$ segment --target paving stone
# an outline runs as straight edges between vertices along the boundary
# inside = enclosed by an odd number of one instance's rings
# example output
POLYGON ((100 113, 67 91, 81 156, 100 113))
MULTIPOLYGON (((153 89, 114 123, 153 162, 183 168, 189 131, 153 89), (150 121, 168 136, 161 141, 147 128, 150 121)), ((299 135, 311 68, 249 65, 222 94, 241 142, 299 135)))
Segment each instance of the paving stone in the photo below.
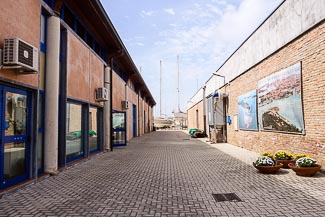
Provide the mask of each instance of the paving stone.
POLYGON ((101 153, 91 157, 88 161, 74 165, 55 176, 46 178, 34 185, 28 186, 3 196, 0 200, 0 216, 60 216, 64 217, 81 216, 93 217, 104 216, 142 216, 156 216, 160 217, 185 216, 312 216, 325 216, 325 190, 323 182, 325 175, 319 173, 314 177, 308 178, 296 176, 294 172, 281 169, 277 175, 267 175, 258 173, 255 168, 251 165, 257 154, 228 144, 219 144, 211 145, 199 139, 192 139, 186 140, 189 136, 179 131, 158 131, 133 139, 127 147, 114 148, 113 152, 101 153), (212 193, 236 193, 244 202, 217 202, 212 198, 212 193))

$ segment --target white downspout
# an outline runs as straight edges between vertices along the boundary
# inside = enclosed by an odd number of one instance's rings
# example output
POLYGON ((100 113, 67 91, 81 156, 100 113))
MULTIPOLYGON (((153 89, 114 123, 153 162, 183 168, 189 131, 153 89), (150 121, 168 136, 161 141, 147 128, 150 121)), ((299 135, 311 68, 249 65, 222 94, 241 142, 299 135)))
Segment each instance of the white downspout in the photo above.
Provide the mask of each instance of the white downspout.
MULTIPOLYGON (((111 129, 111 112, 110 103, 113 103, 109 101, 106 101, 104 103, 104 150, 106 151, 110 151, 111 149, 111 129)), ((104 70, 104 85, 108 90, 108 98, 109 100, 111 99, 110 94, 111 96, 110 85, 111 85, 110 80, 110 67, 108 66, 106 66, 104 70)))

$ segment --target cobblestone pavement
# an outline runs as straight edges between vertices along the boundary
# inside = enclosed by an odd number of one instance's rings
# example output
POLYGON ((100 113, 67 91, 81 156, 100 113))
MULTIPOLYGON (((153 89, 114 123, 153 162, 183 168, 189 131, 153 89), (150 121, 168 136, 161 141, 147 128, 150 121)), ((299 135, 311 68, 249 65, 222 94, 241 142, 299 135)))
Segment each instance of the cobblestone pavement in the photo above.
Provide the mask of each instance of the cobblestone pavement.
POLYGON ((277 175, 267 175, 258 173, 252 165, 251 159, 254 153, 226 144, 217 144, 213 146, 197 139, 189 139, 189 136, 181 132, 163 131, 158 131, 132 140, 127 147, 117 148, 112 152, 98 154, 87 161, 73 166, 55 176, 49 177, 36 184, 22 188, 17 191, 5 194, 0 200, 0 216, 129 216, 233 216, 325 216, 325 175, 320 173, 311 178, 301 177, 296 176, 292 171, 281 169, 277 175), (235 193, 241 198, 243 202, 217 202, 212 198, 212 193, 235 193))

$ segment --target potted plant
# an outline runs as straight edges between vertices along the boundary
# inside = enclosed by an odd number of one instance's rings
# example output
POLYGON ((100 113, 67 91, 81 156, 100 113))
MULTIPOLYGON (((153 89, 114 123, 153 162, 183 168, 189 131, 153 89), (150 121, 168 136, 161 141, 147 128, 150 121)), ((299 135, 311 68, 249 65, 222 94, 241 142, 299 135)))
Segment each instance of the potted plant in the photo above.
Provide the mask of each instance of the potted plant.
POLYGON ((308 177, 314 176, 321 168, 321 165, 317 164, 316 160, 313 159, 308 157, 301 157, 294 163, 289 163, 288 167, 295 171, 296 175, 308 177))
POLYGON ((275 158, 277 162, 281 163, 283 164, 283 168, 289 168, 288 165, 290 163, 294 163, 294 157, 290 152, 282 151, 277 151, 274 155, 275 158))
POLYGON ((271 157, 267 156, 261 156, 254 162, 253 163, 254 167, 262 173, 271 174, 273 174, 277 172, 283 165, 283 164, 277 162, 272 159, 271 157))
POLYGON ((259 155, 262 156, 267 156, 270 157, 275 163, 276 160, 273 153, 271 152, 267 152, 269 151, 265 152, 264 152, 259 155))
POLYGON ((307 154, 303 153, 301 154, 294 154, 294 161, 296 161, 300 158, 305 157, 311 158, 311 156, 307 154))

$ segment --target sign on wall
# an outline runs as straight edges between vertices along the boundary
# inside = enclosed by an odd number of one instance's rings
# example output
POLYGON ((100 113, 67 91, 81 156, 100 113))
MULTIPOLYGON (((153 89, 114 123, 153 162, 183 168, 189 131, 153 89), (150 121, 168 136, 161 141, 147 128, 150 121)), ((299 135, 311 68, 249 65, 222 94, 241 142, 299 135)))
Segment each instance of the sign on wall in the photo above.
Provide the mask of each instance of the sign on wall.
POLYGON ((257 118, 257 114, 256 110, 257 110, 256 102, 257 98, 256 94, 256 90, 252 90, 252 91, 238 97, 238 111, 239 129, 244 130, 258 130, 257 118))
POLYGON ((264 130, 295 133, 304 133, 304 124, 302 107, 301 88, 301 62, 271 75, 263 79, 258 82, 258 110, 260 127, 264 130))

